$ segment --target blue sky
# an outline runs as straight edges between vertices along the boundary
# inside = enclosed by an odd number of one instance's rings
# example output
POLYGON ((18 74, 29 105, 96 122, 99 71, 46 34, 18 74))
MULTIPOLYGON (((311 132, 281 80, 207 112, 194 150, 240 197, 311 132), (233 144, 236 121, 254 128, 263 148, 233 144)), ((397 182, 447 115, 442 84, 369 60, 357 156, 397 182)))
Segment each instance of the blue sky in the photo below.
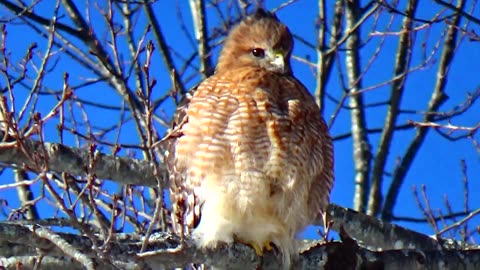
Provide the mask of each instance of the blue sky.
MULTIPOLYGON (((429 134, 407 175, 394 210, 394 215, 421 218, 422 214, 416 205, 412 192, 412 186, 426 185, 428 196, 432 209, 441 209, 445 214, 444 197, 448 197, 454 212, 461 211, 463 206, 463 189, 460 160, 464 159, 468 167, 470 202, 471 210, 480 207, 480 182, 478 177, 480 170, 480 159, 470 139, 449 142, 432 130, 429 134)), ((466 99, 468 92, 472 92, 479 86, 478 69, 480 54, 477 43, 464 39, 456 51, 455 58, 451 66, 446 91, 449 98, 441 108, 446 113, 466 99)), ((180 9, 187 31, 192 31, 192 21, 187 1, 158 1, 154 8, 168 45, 187 59, 196 49, 188 40, 178 24, 177 5, 180 9)), ((331 198, 331 202, 347 207, 352 207, 354 187, 353 180, 352 139, 335 141, 335 184, 331 198)), ((427 65, 409 75, 401 109, 421 111, 425 110, 435 83, 438 63, 440 55, 438 50, 427 65)), ((317 0, 300 0, 280 10, 277 14, 293 33, 300 36, 312 44, 316 42, 315 17, 318 13, 317 0)), ((381 83, 392 78, 398 36, 391 35, 386 38, 378 55, 364 77, 363 86, 367 87, 381 83)), ((47 42, 25 26, 9 24, 8 29, 7 47, 12 51, 12 59, 18 61, 32 42, 37 42, 39 47, 33 62, 39 65, 47 42)), ((53 72, 46 75, 44 83, 54 90, 61 90, 63 83, 63 73, 68 71, 72 87, 95 77, 92 73, 64 56, 56 58, 57 63, 53 72)), ((445 28, 445 23, 441 22, 416 32, 412 66, 417 66, 424 62, 422 47, 429 55, 442 41, 442 32, 445 28)), ((102 82, 92 86, 78 89, 75 94, 82 98, 120 107, 122 99, 102 82)), ((398 158, 402 157, 414 134, 414 129, 395 133, 385 170, 392 172, 398 158)), ((162 97, 171 84, 168 71, 163 64, 156 44, 152 74, 158 82, 153 97, 162 97)), ((115 123, 119 120, 118 111, 101 110, 85 105, 91 124, 105 127, 115 123)), ((315 73, 310 65, 292 60, 294 73, 311 91, 315 89, 315 73)), ((350 132, 350 112, 342 109, 330 130, 333 136, 350 132)), ((473 126, 479 123, 480 108, 478 102, 468 112, 452 121, 452 125, 473 126)), ((386 107, 378 107, 367 110, 367 124, 369 128, 382 128, 385 117, 386 107)), ((375 35, 361 50, 361 61, 364 68, 381 42, 382 35, 375 35)), ((365 103, 386 101, 391 88, 387 85, 365 93, 365 103)), ((339 81, 339 72, 336 66, 327 86, 328 93, 337 99, 341 98, 343 89, 339 81)), ((102 39, 108 39, 104 22, 96 8, 90 8, 96 36, 102 39)), ((417 17, 428 19, 441 9, 430 1, 421 1, 417 17)), ((304 58, 308 56, 312 64, 317 60, 314 51, 296 40, 293 55, 304 58)), ((119 136, 122 143, 138 143, 132 122, 128 122, 119 136)), ((46 114, 56 103, 55 98, 42 96, 36 110, 46 114)), ((58 134, 54 126, 59 123, 53 120, 46 124, 46 140, 58 142, 58 134)), ((430 225, 399 222, 403 226, 429 234, 433 233, 430 225)), ((376 31, 383 32, 393 13, 383 12, 378 19, 376 31)), ((405 124, 407 120, 420 121, 423 116, 419 114, 406 114, 399 117, 397 124, 405 124)), ((17 108, 21 108, 28 94, 24 89, 15 90, 17 108)), ((53 1, 34 9, 46 17, 51 17, 53 1)), ((208 11, 209 28, 218 27, 220 21, 211 7, 208 11)), ((373 25, 373 19, 369 19, 361 31, 362 40, 367 40, 373 25)), ((147 22, 144 17, 138 17, 135 36, 138 40, 147 22)), ((325 117, 328 121, 334 112, 336 104, 327 98, 325 117)), ((173 107, 171 101, 157 114, 169 116, 172 112, 173 107)), ((369 137, 374 155, 376 151, 380 134, 369 137)), ((10 193, 0 190, 0 197, 9 199, 10 205, 15 206, 15 200, 10 193)), ((401 17, 397 15, 393 20, 391 31, 398 31, 401 17)), ((285 1, 267 1, 266 5, 268 9, 274 8, 285 1)), ((345 72, 344 51, 338 57, 340 69, 345 72)), ((10 173, 4 173, 0 178, 1 183, 12 182, 10 173)), ((124 53, 122 60, 127 63, 131 60, 122 44, 119 51, 124 53)), ((75 145, 74 137, 65 133, 65 144, 75 145)), ((383 192, 387 191, 391 179, 385 176, 383 192)), ((191 87, 200 80, 196 77, 185 85, 191 87)), ((478 25, 471 24, 465 27, 480 32, 478 25)), ((331 19, 332 1, 327 6, 328 11, 327 18, 331 19)), ((308 230, 304 237, 315 237, 314 230, 308 230)), ((66 15, 58 20, 71 25, 66 15)), ((188 69, 185 77, 195 73, 195 69, 188 69)), ((220 47, 216 46, 214 56, 215 63, 220 47)), ((112 141, 117 133, 111 133, 106 137, 112 141)), ((80 9, 84 10, 83 1, 76 1, 80 9)), ((475 7, 473 14, 480 15, 479 7, 475 7)), ((81 115, 77 109, 74 116, 79 120, 81 115)), ((0 77, 0 85, 4 86, 4 77, 0 77)), ((400 7, 404 8, 406 1, 400 1, 400 7)), ((103 151, 107 153, 112 149, 103 147, 103 151)), ((1 7, 0 15, 4 16, 5 10, 1 7)), ((153 35, 149 35, 146 40, 154 40, 153 35)), ((132 149, 120 154, 132 154, 132 149)), ((162 127, 158 125, 159 132, 163 134, 162 127)), ((474 138, 480 140, 478 133, 474 138)), ((98 5, 104 6, 103 0, 98 5)), ((467 1, 471 6, 473 1, 467 1)))

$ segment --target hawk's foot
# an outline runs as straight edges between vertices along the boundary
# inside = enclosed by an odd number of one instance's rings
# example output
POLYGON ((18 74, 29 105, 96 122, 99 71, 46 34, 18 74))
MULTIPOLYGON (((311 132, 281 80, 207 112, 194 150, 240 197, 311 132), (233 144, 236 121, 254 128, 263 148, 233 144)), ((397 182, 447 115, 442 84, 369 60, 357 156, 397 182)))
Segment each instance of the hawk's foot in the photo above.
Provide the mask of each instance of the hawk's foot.
POLYGON ((253 248, 254 249, 257 256, 263 256, 264 252, 264 250, 269 251, 275 250, 274 249, 274 244, 272 243, 269 241, 260 246, 259 244, 253 241, 245 241, 235 236, 234 239, 238 242, 249 246, 253 248))
POLYGON ((273 247, 271 242, 267 242, 264 246, 264 249, 268 251, 272 251, 274 249, 274 245, 273 247))

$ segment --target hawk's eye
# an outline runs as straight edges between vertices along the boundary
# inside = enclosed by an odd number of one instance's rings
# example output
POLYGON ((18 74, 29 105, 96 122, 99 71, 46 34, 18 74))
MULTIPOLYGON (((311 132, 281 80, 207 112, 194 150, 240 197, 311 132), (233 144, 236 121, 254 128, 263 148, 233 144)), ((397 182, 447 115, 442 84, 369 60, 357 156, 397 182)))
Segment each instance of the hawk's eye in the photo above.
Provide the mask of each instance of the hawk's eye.
POLYGON ((251 52, 255 57, 259 58, 263 58, 265 55, 265 51, 263 49, 259 48, 255 48, 251 50, 251 52))

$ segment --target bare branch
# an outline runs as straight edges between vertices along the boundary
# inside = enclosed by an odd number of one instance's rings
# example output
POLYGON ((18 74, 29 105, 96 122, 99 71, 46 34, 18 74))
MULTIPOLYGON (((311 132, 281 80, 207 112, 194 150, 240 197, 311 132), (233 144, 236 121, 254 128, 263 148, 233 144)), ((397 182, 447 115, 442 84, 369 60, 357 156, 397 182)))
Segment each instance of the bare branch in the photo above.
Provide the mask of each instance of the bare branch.
POLYGON ((367 133, 367 128, 363 97, 361 94, 356 94, 357 90, 362 88, 362 81, 360 77, 360 58, 359 54, 360 38, 359 29, 355 28, 359 20, 360 2, 356 1, 346 1, 346 32, 350 33, 346 43, 347 50, 345 59, 347 68, 349 87, 348 85, 350 97, 348 102, 352 108, 351 113, 353 144, 353 151, 355 167, 355 193, 353 209, 363 213, 366 209, 369 183, 371 152, 371 148, 367 133))
POLYGON ((402 28, 403 32, 400 37, 397 50, 396 61, 394 69, 394 76, 399 78, 392 83, 390 97, 387 114, 384 122, 384 126, 373 165, 371 185, 369 193, 368 208, 367 213, 371 215, 376 216, 381 209, 382 199, 382 191, 385 166, 393 137, 395 129, 403 92, 405 86, 406 74, 409 68, 412 52, 411 48, 413 43, 413 32, 409 32, 412 28, 413 24, 412 16, 415 16, 418 0, 410 0, 407 5, 406 12, 407 16, 404 17, 402 28))
POLYGON ((211 60, 210 53, 210 49, 208 44, 207 31, 207 24, 205 10, 205 1, 199 0, 189 0, 190 8, 192 13, 194 30, 196 40, 198 44, 198 54, 200 62, 200 71, 203 79, 204 79, 213 73, 212 65, 211 60))
MULTIPOLYGON (((461 16, 455 16, 450 25, 444 42, 444 46, 439 65, 437 75, 437 80, 427 109, 427 113, 424 118, 424 122, 430 122, 433 118, 432 112, 436 112, 441 105, 445 102, 446 98, 445 90, 449 67, 454 57, 454 50, 456 46, 458 30, 457 27, 461 20, 461 16)), ((400 165, 396 168, 393 176, 392 183, 388 191, 382 211, 382 218, 389 222, 393 215, 393 210, 400 188, 403 183, 405 176, 421 146, 427 134, 429 129, 418 129, 414 138, 411 142, 402 158, 400 165)), ((463 9, 465 2, 464 0, 459 0, 457 6, 459 9, 463 9)))
MULTIPOLYGON (((35 165, 28 153, 42 153, 46 149, 48 156, 48 168, 53 171, 58 172, 67 172, 73 175, 85 175, 86 172, 84 166, 90 163, 88 149, 80 149, 68 147, 64 145, 53 143, 45 143, 44 145, 37 141, 29 139, 22 139, 26 152, 22 151, 14 141, 4 143, 0 144, 0 162, 14 164, 18 167, 35 168, 35 165)), ((120 183, 124 184, 154 186, 156 185, 154 170, 154 166, 151 162, 143 160, 139 160, 96 153, 96 158, 94 170, 92 171, 98 178, 105 179, 114 179, 120 183)), ((0 137, 6 136, 0 130, 0 137)), ((162 180, 162 184, 166 184, 166 180, 162 180)))
POLYGON ((179 79, 180 79, 173 62, 165 37, 164 37, 160 26, 152 8, 151 7, 151 3, 147 0, 143 0, 143 6, 148 19, 152 28, 158 45, 160 49, 160 52, 162 56, 167 69, 173 73, 175 78, 174 82, 173 89, 179 89, 180 93, 184 94, 186 90, 183 84, 179 79))

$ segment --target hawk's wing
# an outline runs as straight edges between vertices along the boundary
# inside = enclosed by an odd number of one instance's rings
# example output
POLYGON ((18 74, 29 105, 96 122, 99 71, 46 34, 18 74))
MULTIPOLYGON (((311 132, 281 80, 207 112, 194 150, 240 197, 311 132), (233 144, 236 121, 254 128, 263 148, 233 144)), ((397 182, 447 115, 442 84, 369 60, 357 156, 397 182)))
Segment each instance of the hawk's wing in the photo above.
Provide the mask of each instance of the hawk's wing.
MULTIPOLYGON (((292 121, 295 121, 296 125, 305 128, 297 128, 292 131, 292 137, 301 137, 303 143, 298 142, 299 145, 306 145, 307 149, 303 149, 303 153, 308 153, 308 157, 301 166, 306 166, 306 171, 316 172, 308 177, 312 178, 311 186, 308 197, 308 214, 311 222, 317 221, 321 214, 325 212, 327 205, 328 207, 330 193, 334 182, 334 163, 332 139, 329 134, 328 126, 321 115, 320 111, 313 98, 303 84, 295 78, 289 79, 293 84, 291 87, 304 94, 304 103, 298 107, 294 104, 289 110, 292 115, 292 121), (319 170, 312 170, 307 168, 316 168, 320 167, 319 170)), ((285 83, 281 85, 289 85, 285 83)))
POLYGON ((321 141, 322 147, 321 145, 322 150, 323 166, 320 172, 315 177, 312 183, 311 190, 309 197, 308 206, 312 219, 315 219, 311 222, 321 220, 319 215, 324 213, 329 203, 329 198, 334 182, 334 161, 332 140, 329 134, 328 127, 322 117, 322 123, 320 127, 321 141))
POLYGON ((188 122, 187 110, 191 100, 200 83, 193 87, 182 97, 172 118, 171 127, 167 132, 165 138, 167 151, 165 152, 164 162, 169 175, 170 191, 170 196, 172 207, 172 225, 174 232, 180 235, 188 234, 190 228, 196 227, 200 218, 199 204, 193 190, 188 190, 185 184, 185 176, 186 172, 184 167, 178 167, 176 160, 176 148, 178 143, 178 139, 183 135, 182 130, 182 126, 188 122))

